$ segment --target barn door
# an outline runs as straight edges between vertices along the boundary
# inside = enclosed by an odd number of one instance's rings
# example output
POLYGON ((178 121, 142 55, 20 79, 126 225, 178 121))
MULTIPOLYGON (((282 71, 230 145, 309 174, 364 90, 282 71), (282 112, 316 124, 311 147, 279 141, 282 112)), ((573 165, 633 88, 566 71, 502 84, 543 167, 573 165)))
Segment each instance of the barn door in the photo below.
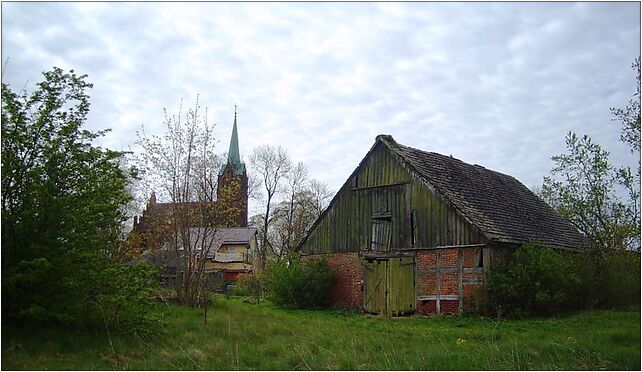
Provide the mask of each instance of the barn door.
POLYGON ((387 316, 392 316, 413 313, 415 305, 414 257, 390 257, 386 258, 365 259, 364 264, 364 308, 366 312, 376 314, 387 316))
POLYGON ((376 314, 386 314, 386 308, 387 274, 387 260, 377 259, 364 261, 364 308, 366 312, 376 314))
POLYGON ((415 293, 415 274, 414 270, 415 266, 414 257, 395 257, 388 260, 387 275, 388 282, 387 301, 387 315, 392 315, 394 316, 404 314, 413 313, 415 309, 416 298, 415 293))

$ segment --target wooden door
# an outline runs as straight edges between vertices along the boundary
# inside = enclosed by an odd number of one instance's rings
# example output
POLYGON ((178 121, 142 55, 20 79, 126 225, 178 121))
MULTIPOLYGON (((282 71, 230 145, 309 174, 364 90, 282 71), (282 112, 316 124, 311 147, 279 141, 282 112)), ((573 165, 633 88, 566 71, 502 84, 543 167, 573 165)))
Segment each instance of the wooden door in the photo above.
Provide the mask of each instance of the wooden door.
POLYGON ((384 258, 365 259, 364 263, 364 308, 366 312, 376 314, 387 316, 393 316, 413 313, 415 310, 415 275, 414 268, 415 264, 414 257, 388 257, 384 258))
POLYGON ((390 258, 387 264, 387 277, 388 281, 387 302, 387 315, 391 316, 413 313, 415 310, 416 299, 415 292, 415 264, 414 257, 397 257, 390 258))
POLYGON ((385 314, 386 310, 387 273, 387 260, 379 259, 369 260, 364 262, 364 308, 366 312, 376 314, 385 314))

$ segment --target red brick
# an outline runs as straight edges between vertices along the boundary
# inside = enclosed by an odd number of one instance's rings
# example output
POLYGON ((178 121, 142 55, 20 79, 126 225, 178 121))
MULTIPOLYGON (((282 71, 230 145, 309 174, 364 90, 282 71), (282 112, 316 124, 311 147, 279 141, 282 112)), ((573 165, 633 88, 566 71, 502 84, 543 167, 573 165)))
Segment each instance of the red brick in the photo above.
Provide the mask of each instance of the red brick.
POLYGON ((435 269, 436 265, 436 251, 424 250, 417 252, 416 260, 416 269, 418 270, 435 269))
POLYGON ((480 247, 476 248, 467 248, 463 249, 464 263, 464 267, 468 268, 472 268, 476 267, 477 261, 477 251, 483 249, 480 247))
POLYGON ((441 268, 454 268, 458 267, 458 249, 440 249, 441 268))
POLYGON ((441 273, 440 290, 440 295, 459 295, 459 286, 458 273, 441 273))
POLYGON ((333 307, 349 309, 361 309, 363 305, 363 293, 362 289, 363 277, 363 271, 360 259, 358 253, 332 253, 334 254, 304 256, 303 260, 313 257, 319 257, 324 256, 328 257, 328 265, 334 269, 336 273, 336 280, 328 294, 333 307))
POLYGON ((419 300, 421 301, 417 301, 416 308, 417 315, 418 314, 426 315, 429 314, 436 314, 436 301, 434 300, 419 300))
POLYGON ((457 300, 441 300, 440 303, 440 313, 445 315, 449 315, 456 314, 459 312, 459 301, 457 300))
POLYGON ((416 284, 417 288, 417 295, 432 295, 436 294, 436 277, 434 273, 430 273, 426 274, 417 274, 417 280, 416 284))

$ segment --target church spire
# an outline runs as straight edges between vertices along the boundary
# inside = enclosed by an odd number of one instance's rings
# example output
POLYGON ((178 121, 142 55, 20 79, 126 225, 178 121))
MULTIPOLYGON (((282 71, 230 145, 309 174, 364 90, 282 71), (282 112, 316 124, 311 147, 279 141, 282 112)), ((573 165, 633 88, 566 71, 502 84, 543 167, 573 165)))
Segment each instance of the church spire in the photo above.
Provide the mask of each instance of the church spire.
POLYGON ((228 159, 227 164, 237 173, 242 172, 243 167, 240 158, 238 137, 237 124, 237 107, 235 104, 234 120, 233 129, 230 144, 228 155, 228 159))

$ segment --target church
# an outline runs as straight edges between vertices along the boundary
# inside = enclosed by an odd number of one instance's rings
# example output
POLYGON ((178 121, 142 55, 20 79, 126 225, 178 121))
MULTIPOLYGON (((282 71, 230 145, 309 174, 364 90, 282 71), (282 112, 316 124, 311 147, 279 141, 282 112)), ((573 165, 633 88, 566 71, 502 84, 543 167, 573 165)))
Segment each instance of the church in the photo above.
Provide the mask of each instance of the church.
POLYGON ((198 218, 188 218, 190 234, 203 230, 205 226, 214 227, 209 252, 202 258, 207 260, 206 271, 218 274, 227 282, 236 280, 239 274, 252 271, 252 263, 257 251, 256 228, 248 227, 248 178, 245 164, 241 161, 238 135, 237 114, 235 109, 234 120, 227 160, 218 172, 216 200, 205 205, 199 202, 172 203, 168 202, 157 202, 155 192, 152 193, 141 216, 135 216, 132 231, 140 236, 143 254, 151 264, 163 264, 175 275, 176 269, 176 262, 161 261, 156 252, 168 251, 167 241, 171 235, 171 217, 179 211, 191 216, 202 216, 198 218), (203 211, 207 211, 207 217, 203 218, 203 211))

